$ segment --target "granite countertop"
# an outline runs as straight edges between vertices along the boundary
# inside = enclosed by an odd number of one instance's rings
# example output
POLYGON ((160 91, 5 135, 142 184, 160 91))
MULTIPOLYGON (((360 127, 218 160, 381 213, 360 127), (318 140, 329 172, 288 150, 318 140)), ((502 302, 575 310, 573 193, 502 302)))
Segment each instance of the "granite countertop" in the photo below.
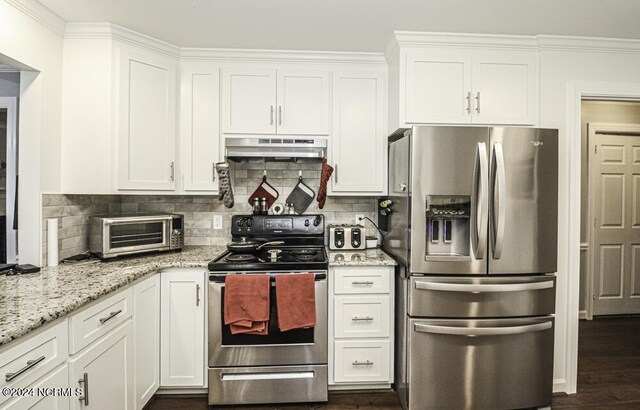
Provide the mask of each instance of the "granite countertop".
POLYGON ((0 346, 65 315, 148 274, 169 268, 186 268, 193 267, 206 269, 209 261, 227 249, 223 246, 184 247, 183 252, 171 252, 150 256, 143 256, 104 263, 92 261, 75 264, 44 268, 39 273, 9 276, 0 276, 0 342, 0 346))
POLYGON ((393 266, 398 265, 393 258, 392 258, 379 248, 372 248, 374 249, 355 250, 335 251, 327 249, 327 252, 330 266, 393 266))

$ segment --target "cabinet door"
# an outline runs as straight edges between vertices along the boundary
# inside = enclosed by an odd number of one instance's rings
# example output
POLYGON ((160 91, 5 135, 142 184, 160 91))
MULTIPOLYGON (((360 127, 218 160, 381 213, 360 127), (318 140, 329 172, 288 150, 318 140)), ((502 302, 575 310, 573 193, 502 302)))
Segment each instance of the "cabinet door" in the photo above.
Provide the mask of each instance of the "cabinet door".
POLYGON ((219 67, 211 68, 186 67, 182 68, 181 93, 181 135, 183 151, 183 174, 185 191, 199 191, 218 192, 218 186, 216 178, 215 163, 220 160, 219 97, 219 67))
POLYGON ((171 270, 161 272, 161 387, 204 386, 205 360, 205 326, 204 271, 178 270, 171 270))
POLYGON ((222 70, 222 128, 224 133, 259 134, 275 134, 276 130, 276 106, 276 71, 272 69, 254 69, 231 68, 222 70))
POLYGON ((471 74, 471 55, 462 53, 423 52, 407 52, 406 57, 405 112, 405 122, 410 123, 469 123, 471 119, 470 110, 471 87, 472 83, 471 74))
POLYGON ((119 126, 117 173, 118 171, 118 190, 175 190, 175 155, 176 111, 175 105, 176 97, 176 61, 136 52, 123 48, 120 52, 120 73, 117 85, 119 96, 118 122, 119 126))
POLYGON ((537 57, 533 55, 509 55, 473 56, 473 107, 472 114, 474 123, 493 124, 534 125, 537 119, 537 57))
POLYGON ((334 73, 333 90, 333 113, 331 149, 334 172, 331 187, 331 194, 356 195, 360 194, 367 195, 384 193, 385 188, 384 179, 385 159, 386 155, 384 107, 384 73, 369 71, 340 71, 334 73))
POLYGON ((134 373, 135 408, 139 410, 143 408, 159 387, 160 367, 160 273, 155 275, 134 286, 134 373))
MULTIPOLYGON (((56 395, 42 396, 35 395, 31 396, 16 397, 4 404, 0 408, 3 410, 12 409, 45 410, 68 410, 70 407, 70 400, 77 400, 75 396, 70 397, 62 395, 56 395)), ((32 388, 37 389, 48 389, 65 388, 69 386, 68 367, 65 363, 44 376, 31 385, 24 387, 28 389, 32 388)))
POLYGON ((313 135, 329 135, 329 71, 283 70, 278 70, 277 75, 277 134, 313 135))
POLYGON ((84 388, 85 400, 72 400, 72 405, 76 410, 86 407, 92 410, 101 409, 109 410, 114 409, 132 410, 134 406, 133 383, 133 327, 130 319, 112 332, 106 335, 69 360, 70 378, 70 384, 72 388, 84 388))

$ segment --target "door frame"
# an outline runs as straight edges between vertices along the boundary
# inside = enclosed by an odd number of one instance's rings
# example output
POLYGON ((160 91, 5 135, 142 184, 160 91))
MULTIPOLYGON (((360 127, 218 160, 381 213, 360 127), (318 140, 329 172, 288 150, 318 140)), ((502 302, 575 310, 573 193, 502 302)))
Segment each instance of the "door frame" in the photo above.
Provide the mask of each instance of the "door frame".
POLYGON ((18 152, 17 148, 18 144, 17 137, 18 114, 17 109, 18 105, 17 101, 17 97, 0 97, 0 109, 7 109, 6 154, 7 158, 6 165, 6 213, 6 255, 7 263, 16 263, 18 252, 18 242, 17 231, 13 230, 15 210, 16 183, 18 152), (7 201, 11 197, 14 201, 7 201))
POLYGON ((587 237, 588 245, 587 250, 588 254, 587 267, 587 296, 585 300, 586 317, 589 321, 593 319, 594 300, 593 297, 595 278, 595 256, 594 247, 596 230, 592 228, 592 222, 595 217, 594 212, 596 205, 596 198, 593 190, 597 176, 591 160, 594 154, 595 139, 595 135, 601 133, 607 134, 626 133, 637 133, 640 137, 640 125, 636 124, 612 123, 595 122, 588 124, 588 151, 587 155, 588 167, 588 186, 587 233, 587 237))
MULTIPOLYGON (((569 223, 564 226, 567 230, 559 229, 559 239, 558 244, 566 244, 560 251, 566 251, 565 266, 559 266, 559 272, 567 272, 565 294, 558 293, 557 299, 567 301, 564 320, 566 324, 564 331, 564 335, 565 354, 564 361, 565 377, 554 381, 554 391, 563 391, 569 394, 577 393, 578 340, 580 273, 581 182, 581 150, 575 148, 582 147, 581 136, 581 104, 583 99, 599 98, 615 101, 640 101, 640 83, 629 83, 570 81, 567 85, 566 139, 560 147, 561 162, 566 178, 560 181, 559 189, 565 191, 567 204, 559 209, 559 220, 565 220, 569 223)), ((560 167, 560 174, 564 173, 560 167)))

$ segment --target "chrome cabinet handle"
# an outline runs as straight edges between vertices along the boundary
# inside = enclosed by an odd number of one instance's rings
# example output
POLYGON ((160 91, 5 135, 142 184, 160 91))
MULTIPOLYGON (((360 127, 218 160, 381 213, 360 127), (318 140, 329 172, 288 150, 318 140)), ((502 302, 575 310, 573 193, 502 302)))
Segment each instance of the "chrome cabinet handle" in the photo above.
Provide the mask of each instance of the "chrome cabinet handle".
POLYGON ((367 360, 364 362, 360 362, 356 360, 357 361, 352 362, 352 365, 355 366, 371 366, 375 363, 374 362, 367 360))
POLYGON ((476 111, 479 115, 480 113, 480 93, 478 90, 476 97, 475 96, 476 102, 476 111))
POLYGON ((375 320, 371 317, 367 317, 369 316, 361 318, 359 317, 354 317, 353 316, 352 321, 371 321, 375 320))
POLYGON ((506 175, 504 159, 504 155, 501 143, 497 142, 494 144, 493 161, 495 171, 494 184, 494 192, 498 192, 497 205, 494 197, 491 202, 492 210, 494 217, 493 236, 494 240, 493 253, 493 259, 500 259, 504 243, 506 220, 506 175), (497 219, 497 225, 494 224, 497 219), (497 218, 495 216, 497 210, 497 218))
POLYGON ((521 334, 525 333, 543 331, 552 328, 552 321, 537 324, 516 326, 500 327, 455 327, 434 325, 420 324, 418 323, 414 325, 414 331, 424 333, 440 334, 460 336, 476 337, 477 336, 495 336, 521 334))
POLYGON ((272 104, 270 107, 270 125, 273 125, 274 123, 274 107, 272 104))
POLYGON ((282 125, 282 105, 278 106, 278 125, 282 125))
POLYGON ((83 384, 83 396, 78 397, 79 401, 83 402, 84 400, 84 405, 85 407, 89 405, 89 383, 88 374, 84 372, 83 378, 78 380, 78 384, 79 383, 83 384))
POLYGON ((401 192, 405 192, 407 189, 407 183, 404 182, 399 185, 399 188, 401 192))
POLYGON ((173 181, 175 180, 175 162, 173 161, 171 161, 170 166, 170 180, 173 181))
POLYGON ((468 114, 471 114, 471 92, 469 91, 466 96, 467 104, 466 110, 468 114))
POLYGON ((35 366, 39 363, 45 360, 45 356, 42 356, 34 360, 29 360, 26 362, 26 366, 25 366, 17 371, 12 373, 6 373, 5 376, 5 381, 8 382, 16 378, 27 371, 35 366))
POLYGON ((352 285, 372 285, 375 283, 372 281, 354 281, 353 280, 352 285))
POLYGON ((122 309, 120 309, 120 310, 112 312, 110 312, 110 314, 108 317, 102 318, 99 319, 100 323, 103 324, 110 320, 122 312, 122 309))
POLYGON ((200 285, 198 284, 196 284, 196 306, 199 306, 200 302, 200 285))
POLYGON ((338 164, 334 164, 334 178, 336 185, 338 182, 338 164))
POLYGON ((471 284, 449 283, 435 282, 415 281, 415 288, 419 290, 424 290, 456 292, 482 293, 489 292, 506 292, 527 291, 549 289, 554 287, 553 281, 545 281, 529 283, 486 284, 471 284))
POLYGON ((212 182, 215 182, 216 180, 216 165, 215 161, 212 165, 212 182))

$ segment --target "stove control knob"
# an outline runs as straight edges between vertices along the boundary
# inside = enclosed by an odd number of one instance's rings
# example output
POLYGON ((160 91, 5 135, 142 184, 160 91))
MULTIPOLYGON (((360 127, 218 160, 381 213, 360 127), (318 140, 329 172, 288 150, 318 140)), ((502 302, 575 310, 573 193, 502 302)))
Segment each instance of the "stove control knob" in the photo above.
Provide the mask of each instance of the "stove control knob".
POLYGON ((247 228, 248 226, 248 228, 252 227, 253 223, 253 222, 252 218, 247 218, 245 224, 247 228))
POLYGON ((321 221, 321 217, 319 215, 317 216, 316 216, 313 222, 314 227, 319 225, 321 221))
POLYGON ((305 228, 306 227, 309 227, 310 226, 310 222, 309 219, 306 219, 304 223, 305 228))
POLYGON ((243 219, 237 219, 236 221, 236 225, 239 229, 240 228, 242 227, 244 222, 243 219))

